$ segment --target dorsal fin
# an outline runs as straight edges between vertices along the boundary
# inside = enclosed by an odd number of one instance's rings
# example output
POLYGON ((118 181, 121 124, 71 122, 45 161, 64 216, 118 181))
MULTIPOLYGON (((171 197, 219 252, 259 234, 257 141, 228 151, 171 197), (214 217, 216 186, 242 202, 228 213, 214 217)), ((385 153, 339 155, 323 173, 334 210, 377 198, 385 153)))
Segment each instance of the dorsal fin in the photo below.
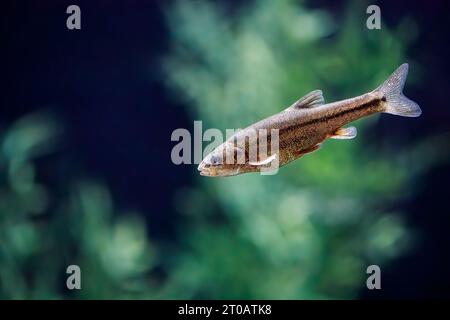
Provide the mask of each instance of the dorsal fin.
POLYGON ((323 95, 321 90, 315 90, 307 94, 294 103, 290 108, 310 108, 319 106, 324 104, 325 103, 323 95))

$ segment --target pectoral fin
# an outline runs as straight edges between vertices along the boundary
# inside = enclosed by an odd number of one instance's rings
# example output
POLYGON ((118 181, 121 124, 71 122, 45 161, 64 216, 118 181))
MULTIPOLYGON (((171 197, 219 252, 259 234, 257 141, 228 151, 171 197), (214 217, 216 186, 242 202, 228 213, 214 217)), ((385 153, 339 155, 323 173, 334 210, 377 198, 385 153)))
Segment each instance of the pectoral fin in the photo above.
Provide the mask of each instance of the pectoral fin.
POLYGON ((346 128, 341 128, 337 129, 334 133, 331 134, 330 138, 337 139, 352 139, 356 137, 357 135, 357 129, 354 127, 350 127, 346 128))
POLYGON ((275 154, 274 154, 265 159, 258 161, 253 162, 249 162, 250 165, 255 166, 262 166, 270 164, 273 160, 275 160, 277 155, 275 154))

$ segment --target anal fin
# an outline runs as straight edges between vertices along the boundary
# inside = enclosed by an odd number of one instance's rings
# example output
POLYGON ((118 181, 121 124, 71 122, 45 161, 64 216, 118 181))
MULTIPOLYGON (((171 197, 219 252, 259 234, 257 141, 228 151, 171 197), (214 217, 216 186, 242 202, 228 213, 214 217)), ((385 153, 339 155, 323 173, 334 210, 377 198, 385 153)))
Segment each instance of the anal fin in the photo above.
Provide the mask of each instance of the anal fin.
POLYGON ((337 139, 352 139, 356 137, 357 135, 357 129, 354 127, 349 127, 347 128, 340 128, 338 129, 330 135, 330 138, 337 139))

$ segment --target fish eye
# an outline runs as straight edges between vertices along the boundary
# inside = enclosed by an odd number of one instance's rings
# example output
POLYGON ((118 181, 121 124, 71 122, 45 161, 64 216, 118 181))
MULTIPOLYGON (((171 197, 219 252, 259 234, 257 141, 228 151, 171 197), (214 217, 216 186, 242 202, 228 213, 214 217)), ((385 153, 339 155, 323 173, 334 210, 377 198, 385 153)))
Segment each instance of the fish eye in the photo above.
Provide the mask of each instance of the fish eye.
POLYGON ((210 160, 212 165, 219 165, 220 163, 220 159, 217 155, 213 155, 210 160))

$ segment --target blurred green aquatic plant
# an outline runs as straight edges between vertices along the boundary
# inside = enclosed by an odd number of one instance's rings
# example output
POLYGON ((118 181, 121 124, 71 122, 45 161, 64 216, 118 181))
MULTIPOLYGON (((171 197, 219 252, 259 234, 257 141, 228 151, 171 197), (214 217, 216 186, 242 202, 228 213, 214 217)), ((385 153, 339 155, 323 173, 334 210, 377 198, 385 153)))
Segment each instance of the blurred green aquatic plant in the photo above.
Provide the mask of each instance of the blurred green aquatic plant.
MULTIPOLYGON (((61 180, 61 185, 43 185, 38 181, 34 163, 38 158, 48 156, 55 148, 62 131, 60 126, 49 115, 38 113, 21 118, 7 130, 0 133, 0 299, 53 299, 74 297, 87 299, 120 298, 150 298, 152 291, 152 279, 146 275, 154 266, 155 252, 147 237, 145 226, 137 214, 117 214, 107 188, 96 182, 90 181, 61 180), (71 292, 65 287, 66 279, 66 268, 72 264, 80 265, 82 275, 82 290, 71 292)), ((64 172, 64 178, 70 180, 70 173, 64 172)))
MULTIPOLYGON (((246 175, 223 179, 199 178, 197 187, 180 190, 176 200, 178 210, 187 215, 182 234, 186 243, 186 253, 177 259, 165 295, 178 298, 354 298, 360 288, 365 287, 366 267, 371 264, 383 266, 406 249, 411 239, 400 216, 389 209, 390 200, 405 198, 412 190, 408 185, 414 175, 410 153, 397 149, 395 155, 365 145, 365 128, 372 126, 378 117, 358 121, 359 137, 351 141, 326 141, 324 149, 282 168, 276 176, 246 175)), ((325 11, 308 9, 295 1, 254 1, 232 14, 226 13, 219 4, 203 1, 188 2, 178 1, 167 13, 173 39, 171 56, 164 61, 169 85, 185 97, 193 118, 204 120, 204 127, 241 128, 281 110, 304 94, 318 88, 323 89, 326 101, 338 100, 373 90, 399 65, 405 61, 405 49, 411 39, 400 22, 398 30, 389 30, 384 25, 381 33, 365 29, 365 7, 356 1, 350 4, 341 24, 325 11)))

